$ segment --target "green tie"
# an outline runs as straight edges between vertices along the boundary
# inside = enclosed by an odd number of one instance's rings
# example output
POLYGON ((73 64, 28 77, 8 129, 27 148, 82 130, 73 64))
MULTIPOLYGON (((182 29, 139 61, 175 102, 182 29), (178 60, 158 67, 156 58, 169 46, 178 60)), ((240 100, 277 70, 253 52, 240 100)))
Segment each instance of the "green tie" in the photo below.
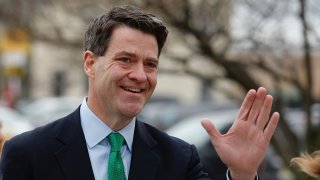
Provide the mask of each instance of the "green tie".
POLYGON ((108 165, 108 180, 124 180, 126 179, 123 162, 122 161, 121 152, 121 148, 124 141, 124 139, 122 135, 118 133, 114 133, 114 132, 107 137, 111 146, 108 165))

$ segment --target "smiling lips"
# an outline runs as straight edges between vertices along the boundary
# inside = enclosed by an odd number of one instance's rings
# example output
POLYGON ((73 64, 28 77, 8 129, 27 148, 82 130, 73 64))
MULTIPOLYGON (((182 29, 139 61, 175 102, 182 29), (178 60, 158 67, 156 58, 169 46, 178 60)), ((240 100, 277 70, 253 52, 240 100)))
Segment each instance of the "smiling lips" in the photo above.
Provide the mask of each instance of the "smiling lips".
POLYGON ((139 93, 143 91, 143 89, 136 88, 122 87, 127 91, 135 93, 139 93))

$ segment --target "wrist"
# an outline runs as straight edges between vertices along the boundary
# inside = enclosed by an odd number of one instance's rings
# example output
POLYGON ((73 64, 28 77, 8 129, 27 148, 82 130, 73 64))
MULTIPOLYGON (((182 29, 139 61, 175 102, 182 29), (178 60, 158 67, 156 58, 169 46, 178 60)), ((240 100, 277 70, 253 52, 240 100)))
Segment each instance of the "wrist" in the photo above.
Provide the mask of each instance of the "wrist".
POLYGON ((240 171, 229 169, 229 176, 230 176, 232 180, 253 180, 257 179, 257 173, 255 172, 248 172, 240 171))

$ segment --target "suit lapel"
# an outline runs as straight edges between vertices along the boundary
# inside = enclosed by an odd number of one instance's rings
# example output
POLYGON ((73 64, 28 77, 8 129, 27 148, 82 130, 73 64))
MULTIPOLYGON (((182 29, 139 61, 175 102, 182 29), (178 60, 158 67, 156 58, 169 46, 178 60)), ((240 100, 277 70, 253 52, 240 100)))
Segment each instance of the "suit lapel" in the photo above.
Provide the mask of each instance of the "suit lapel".
POLYGON ((94 180, 94 177, 85 140, 80 121, 80 107, 77 110, 66 118, 64 127, 61 131, 57 138, 57 140, 64 144, 61 149, 57 151, 55 155, 67 179, 74 180, 72 179, 83 180, 94 180))
MULTIPOLYGON (((94 177, 88 153, 84 135, 81 127, 80 118, 80 107, 76 111, 67 117, 66 117, 64 126, 57 137, 57 140, 61 142, 63 145, 55 154, 56 157, 66 178, 71 180, 75 179, 80 180, 94 180, 94 177)), ((137 120, 135 129, 130 169, 129 176, 129 180, 142 180, 157 179, 157 174, 159 167, 163 167, 163 163, 161 159, 160 155, 157 149, 157 143, 149 133, 143 123, 137 120)))
POLYGON ((156 142, 152 137, 147 130, 145 125, 141 122, 137 120, 136 126, 135 129, 133 145, 132 152, 132 156, 129 175, 129 180, 141 180, 145 179, 147 180, 152 179, 156 179, 157 172, 158 168, 162 163, 161 158, 158 152, 155 147, 158 146, 156 142))

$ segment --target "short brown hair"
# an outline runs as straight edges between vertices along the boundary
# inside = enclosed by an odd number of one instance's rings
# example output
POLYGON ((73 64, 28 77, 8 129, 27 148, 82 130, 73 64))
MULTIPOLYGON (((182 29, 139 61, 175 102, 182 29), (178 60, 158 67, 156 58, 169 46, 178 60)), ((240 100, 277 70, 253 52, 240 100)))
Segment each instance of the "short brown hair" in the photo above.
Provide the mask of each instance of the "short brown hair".
POLYGON ((85 50, 89 50, 98 56, 102 56, 108 48, 112 33, 115 27, 121 25, 125 25, 137 29, 141 31, 155 36, 157 41, 158 47, 158 57, 160 54, 167 37, 168 32, 166 26, 162 22, 162 21, 152 14, 147 13, 143 11, 139 8, 134 6, 130 6, 118 6, 92 20, 89 24, 89 26, 85 34, 85 38, 84 42, 85 50))

